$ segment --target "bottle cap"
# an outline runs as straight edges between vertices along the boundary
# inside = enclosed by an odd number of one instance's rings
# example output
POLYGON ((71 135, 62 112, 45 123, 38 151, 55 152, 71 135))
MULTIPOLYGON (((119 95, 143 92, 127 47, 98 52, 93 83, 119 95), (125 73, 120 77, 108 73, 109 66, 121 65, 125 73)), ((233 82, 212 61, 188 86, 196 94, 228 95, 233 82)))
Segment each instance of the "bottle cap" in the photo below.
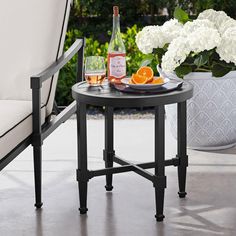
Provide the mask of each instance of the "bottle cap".
POLYGON ((118 16, 119 14, 119 7, 117 6, 113 6, 113 12, 114 16, 118 16))

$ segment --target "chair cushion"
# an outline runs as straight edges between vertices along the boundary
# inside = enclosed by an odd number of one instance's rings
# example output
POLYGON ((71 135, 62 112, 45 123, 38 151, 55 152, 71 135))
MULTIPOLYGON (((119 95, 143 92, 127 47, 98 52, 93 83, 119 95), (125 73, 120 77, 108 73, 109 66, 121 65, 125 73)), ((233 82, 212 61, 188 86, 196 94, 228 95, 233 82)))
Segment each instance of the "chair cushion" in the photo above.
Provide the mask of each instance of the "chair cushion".
MULTIPOLYGON (((30 77, 42 71, 55 61, 57 56, 62 54, 64 42, 71 0, 14 0, 12 1, 1 1, 0 14, 0 27, 1 31, 0 44, 0 63, 1 67, 0 88, 0 100, 20 100, 31 101, 30 77)), ((50 114, 52 107, 55 91, 55 83, 52 84, 50 79, 43 83, 42 94, 42 102, 48 105, 47 113, 50 114)), ((57 74, 53 79, 57 80, 57 74)))
MULTIPOLYGON (((0 160, 32 133, 32 102, 30 101, 5 100, 0 100, 0 121, 1 119, 0 126, 0 160)), ((45 121, 45 106, 42 106, 41 112, 42 120, 42 125, 45 121)))

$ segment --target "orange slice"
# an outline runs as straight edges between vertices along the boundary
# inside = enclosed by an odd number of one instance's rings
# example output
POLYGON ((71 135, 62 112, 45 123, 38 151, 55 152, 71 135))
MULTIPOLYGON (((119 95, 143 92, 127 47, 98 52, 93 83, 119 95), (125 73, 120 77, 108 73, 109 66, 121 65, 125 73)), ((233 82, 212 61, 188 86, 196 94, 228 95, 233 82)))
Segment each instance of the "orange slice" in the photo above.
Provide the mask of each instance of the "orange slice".
POLYGON ((155 78, 154 78, 151 83, 152 84, 163 84, 164 82, 163 78, 159 77, 155 78))
POLYGON ((141 67, 140 67, 137 72, 137 74, 143 76, 147 77, 148 81, 151 81, 153 78, 154 73, 151 67, 145 66, 141 67))
POLYGON ((131 78, 128 83, 130 84, 134 84, 133 80, 131 79, 133 78, 131 78))
POLYGON ((136 74, 132 74, 131 81, 135 84, 146 84, 148 80, 148 78, 144 76, 140 75, 139 76, 136 72, 136 74))

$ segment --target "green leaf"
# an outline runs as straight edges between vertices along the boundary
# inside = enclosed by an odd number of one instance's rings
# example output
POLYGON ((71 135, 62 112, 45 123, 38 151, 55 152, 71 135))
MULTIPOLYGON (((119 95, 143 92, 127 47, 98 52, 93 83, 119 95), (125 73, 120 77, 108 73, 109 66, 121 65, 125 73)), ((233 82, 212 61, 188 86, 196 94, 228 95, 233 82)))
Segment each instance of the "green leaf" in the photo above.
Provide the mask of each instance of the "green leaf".
POLYGON ((192 67, 190 66, 184 65, 180 65, 182 66, 177 67, 175 70, 176 75, 180 78, 182 78, 189 73, 192 72, 192 67))
POLYGON ((193 66, 195 65, 194 62, 194 58, 190 55, 185 59, 184 64, 187 65, 185 64, 193 66))
POLYGON ((157 64, 161 64, 163 55, 164 55, 167 50, 166 50, 163 48, 157 48, 153 50, 153 53, 156 57, 157 64))
POLYGON ((151 64, 154 58, 153 54, 150 54, 146 55, 142 61, 140 63, 140 68, 142 66, 146 66, 151 64))
POLYGON ((212 75, 215 77, 222 77, 231 71, 231 68, 229 67, 224 67, 223 65, 219 64, 214 64, 212 68, 212 75))
POLYGON ((162 55, 166 54, 164 53, 167 51, 162 48, 155 48, 153 51, 154 54, 162 55))
POLYGON ((179 7, 176 7, 174 11, 174 18, 178 20, 180 22, 184 24, 185 23, 188 21, 189 21, 189 17, 187 13, 179 7))
POLYGON ((208 51, 204 51, 200 53, 199 53, 196 58, 195 57, 194 63, 198 68, 206 64, 207 64, 208 60, 209 62, 209 57, 210 55, 208 51))
POLYGON ((235 68, 235 64, 233 63, 228 63, 225 61, 218 60, 220 61, 216 62, 215 63, 215 64, 219 64, 224 67, 231 68, 231 70, 234 70, 235 68))

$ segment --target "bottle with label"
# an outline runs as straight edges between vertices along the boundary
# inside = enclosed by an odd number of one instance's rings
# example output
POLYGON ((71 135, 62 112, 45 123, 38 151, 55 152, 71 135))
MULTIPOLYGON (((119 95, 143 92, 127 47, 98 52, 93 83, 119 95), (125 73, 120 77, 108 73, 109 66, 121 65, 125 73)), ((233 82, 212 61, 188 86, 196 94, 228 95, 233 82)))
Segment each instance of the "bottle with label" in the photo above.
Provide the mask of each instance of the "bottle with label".
POLYGON ((120 83, 120 80, 126 76, 126 52, 124 43, 121 36, 120 27, 120 19, 119 10, 118 6, 114 6, 113 9, 113 28, 112 35, 108 48, 108 78, 109 82, 114 83, 120 83))

